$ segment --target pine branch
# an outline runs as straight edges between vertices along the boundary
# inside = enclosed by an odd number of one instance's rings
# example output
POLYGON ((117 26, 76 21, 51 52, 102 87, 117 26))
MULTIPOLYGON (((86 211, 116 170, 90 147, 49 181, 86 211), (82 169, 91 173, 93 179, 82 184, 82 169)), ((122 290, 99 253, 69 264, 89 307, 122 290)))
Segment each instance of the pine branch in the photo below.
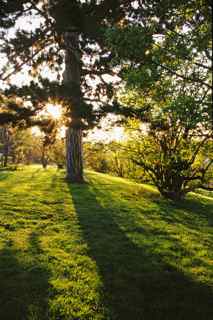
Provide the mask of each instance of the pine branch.
POLYGON ((46 42, 44 46, 40 48, 32 54, 33 55, 27 58, 22 62, 18 64, 16 64, 11 72, 5 76, 4 75, 5 73, 0 74, 0 80, 5 81, 7 80, 13 75, 20 71, 22 68, 23 67, 35 58, 41 51, 45 49, 45 47, 50 43, 46 42))

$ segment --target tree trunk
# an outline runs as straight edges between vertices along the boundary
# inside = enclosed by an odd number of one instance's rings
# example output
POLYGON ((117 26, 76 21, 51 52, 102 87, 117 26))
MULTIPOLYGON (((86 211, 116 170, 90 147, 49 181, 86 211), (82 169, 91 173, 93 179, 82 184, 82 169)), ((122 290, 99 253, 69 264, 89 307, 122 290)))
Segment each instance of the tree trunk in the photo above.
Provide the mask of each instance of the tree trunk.
POLYGON ((4 153, 3 167, 6 168, 8 164, 8 149, 6 149, 4 153))
POLYGON ((66 152, 67 174, 67 179, 72 182, 77 183, 82 183, 84 182, 83 173, 83 160, 82 139, 82 129, 80 128, 72 128, 71 126, 67 129, 66 138, 66 152))
POLYGON ((181 175, 180 177, 176 171, 176 175, 172 175, 167 172, 165 173, 167 174, 163 174, 159 177, 158 178, 158 188, 160 192, 165 198, 170 199, 174 201, 178 201, 183 200, 186 194, 184 191, 183 184, 183 179, 181 175))
POLYGON ((8 159, 10 146, 10 140, 9 133, 7 128, 3 127, 1 131, 1 136, 3 144, 3 156, 2 163, 3 167, 7 167, 8 163, 8 159))
POLYGON ((185 193, 181 191, 171 191, 159 190, 162 196, 168 199, 175 201, 179 201, 184 200, 185 197, 185 193))
POLYGON ((70 182, 75 183, 81 183, 84 181, 83 176, 83 167, 82 136, 82 123, 81 119, 79 115, 79 111, 81 104, 82 99, 81 84, 81 57, 79 49, 79 36, 77 32, 72 32, 70 31, 65 33, 64 37, 65 47, 65 69, 63 77, 63 82, 70 91, 70 119, 68 128, 66 134, 66 156, 67 178, 70 182))
POLYGON ((48 162, 46 155, 46 151, 45 146, 42 146, 42 153, 41 160, 42 166, 45 170, 47 168, 48 162))

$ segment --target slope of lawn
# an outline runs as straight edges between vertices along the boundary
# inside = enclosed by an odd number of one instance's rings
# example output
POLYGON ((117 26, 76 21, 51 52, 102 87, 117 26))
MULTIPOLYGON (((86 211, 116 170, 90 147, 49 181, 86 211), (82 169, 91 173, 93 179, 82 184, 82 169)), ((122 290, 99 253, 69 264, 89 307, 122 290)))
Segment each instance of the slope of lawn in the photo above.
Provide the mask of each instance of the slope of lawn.
POLYGON ((213 296, 212 292, 213 268, 213 201, 210 197, 200 196, 196 194, 191 195, 183 202, 176 204, 162 199, 152 187, 145 186, 117 178, 91 172, 87 172, 87 183, 83 185, 68 185, 64 178, 64 172, 52 168, 44 170, 37 166, 33 166, 14 172, 0 172, 0 320, 70 320, 74 319, 143 320, 188 320, 192 319, 207 320, 213 319, 213 296))

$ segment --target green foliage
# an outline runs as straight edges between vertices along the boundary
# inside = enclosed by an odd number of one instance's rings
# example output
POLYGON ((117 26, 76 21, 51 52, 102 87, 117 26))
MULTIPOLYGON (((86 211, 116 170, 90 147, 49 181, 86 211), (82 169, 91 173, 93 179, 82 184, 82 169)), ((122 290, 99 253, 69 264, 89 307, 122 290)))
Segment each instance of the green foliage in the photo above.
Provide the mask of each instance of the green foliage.
POLYGON ((50 162, 55 164, 60 168, 65 166, 65 145, 64 147, 65 142, 64 139, 62 139, 58 137, 54 143, 55 144, 51 145, 48 151, 48 157, 50 162))
POLYGON ((85 145, 85 149, 84 156, 86 168, 91 169, 97 172, 106 173, 116 176, 121 177, 129 178, 137 181, 141 181, 146 182, 151 181, 149 177, 143 169, 132 161, 130 155, 124 147, 123 151, 120 144, 112 142, 107 144, 103 143, 91 143, 87 142, 85 145))
POLYGON ((109 166, 108 157, 106 154, 106 148, 105 144, 101 143, 89 143, 89 142, 85 144, 84 155, 84 161, 87 168, 100 172, 104 173, 109 172, 109 166))
POLYGON ((173 83, 167 81, 164 83, 163 78, 160 83, 164 89, 169 84, 165 90, 156 88, 149 92, 148 96, 143 95, 143 90, 134 91, 120 96, 120 100, 128 104, 128 100, 136 109, 139 102, 142 106, 147 104, 151 105, 146 115, 145 124, 139 121, 129 123, 129 131, 130 141, 124 147, 129 155, 136 164, 143 167, 159 190, 165 196, 174 199, 179 199, 184 197, 186 193, 200 187, 211 188, 212 157, 211 138, 211 107, 205 97, 206 94, 198 100, 192 93, 195 88, 188 87, 186 91, 177 81, 173 83), (160 95, 164 90, 164 96, 160 95))
POLYGON ((175 76, 185 81, 185 84, 196 83, 205 88, 211 89, 211 78, 212 36, 211 23, 212 9, 209 1, 198 1, 147 1, 139 6, 138 13, 139 17, 135 18, 133 24, 126 24, 113 27, 106 32, 106 42, 110 47, 114 57, 112 63, 120 65, 119 74, 126 82, 128 86, 141 87, 145 89, 158 85, 158 82, 161 78, 166 76, 170 78, 175 76), (187 64, 191 64, 190 68, 182 67, 187 64))
POLYGON ((153 44, 151 29, 149 33, 148 30, 138 25, 128 26, 116 27, 106 30, 106 42, 110 44, 111 50, 115 52, 116 56, 114 57, 113 62, 115 65, 121 62, 121 57, 127 64, 132 61, 137 62, 137 60, 142 61, 145 59, 146 53, 152 46, 153 44))
POLYGON ((45 134, 41 132, 37 136, 33 134, 30 129, 24 129, 8 127, 5 127, 9 134, 8 141, 2 140, 1 135, 1 131, 4 128, 0 128, 0 153, 3 153, 2 158, 4 158, 5 143, 7 143, 8 151, 7 155, 9 164, 25 164, 40 163, 44 160, 47 161, 46 165, 49 163, 56 164, 60 166, 65 166, 65 153, 64 140, 60 138, 56 132, 52 133, 52 130, 47 124, 44 129, 45 134))
POLYGON ((141 25, 137 19, 134 26, 119 26, 110 30, 106 35, 106 40, 115 56, 115 63, 120 65, 120 76, 125 82, 125 90, 118 92, 117 97, 119 103, 125 105, 121 110, 125 118, 134 118, 139 120, 138 124, 129 129, 130 141, 120 148, 125 148, 134 162, 145 170, 163 195, 173 199, 182 199, 186 193, 198 187, 211 187, 210 176, 212 161, 211 151, 204 153, 206 143, 210 141, 212 130, 211 89, 211 48, 210 23, 211 9, 207 2, 197 3, 193 1, 182 1, 173 3, 160 1, 150 4, 150 14, 146 13, 145 6, 141 17, 146 16, 141 25), (200 39, 203 35, 205 40, 200 39), (143 113, 139 113, 142 109, 143 113))

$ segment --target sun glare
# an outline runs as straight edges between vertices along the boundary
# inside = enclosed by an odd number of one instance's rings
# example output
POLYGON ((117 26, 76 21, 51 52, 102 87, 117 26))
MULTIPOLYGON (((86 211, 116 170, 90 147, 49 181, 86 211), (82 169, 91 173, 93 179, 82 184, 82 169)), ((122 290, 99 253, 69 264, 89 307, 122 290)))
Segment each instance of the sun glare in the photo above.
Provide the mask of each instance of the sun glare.
POLYGON ((59 119, 62 115, 62 110, 60 105, 58 105, 48 104, 46 108, 47 113, 53 118, 55 119, 59 119))
POLYGON ((112 141, 116 141, 119 142, 124 141, 126 137, 124 131, 125 130, 121 127, 116 127, 110 130, 99 129, 95 129, 91 132, 89 134, 87 137, 87 140, 90 141, 103 142, 108 143, 112 141))
POLYGON ((41 136, 42 134, 40 129, 38 128, 40 127, 35 126, 31 128, 31 131, 32 135, 37 136, 41 136))

